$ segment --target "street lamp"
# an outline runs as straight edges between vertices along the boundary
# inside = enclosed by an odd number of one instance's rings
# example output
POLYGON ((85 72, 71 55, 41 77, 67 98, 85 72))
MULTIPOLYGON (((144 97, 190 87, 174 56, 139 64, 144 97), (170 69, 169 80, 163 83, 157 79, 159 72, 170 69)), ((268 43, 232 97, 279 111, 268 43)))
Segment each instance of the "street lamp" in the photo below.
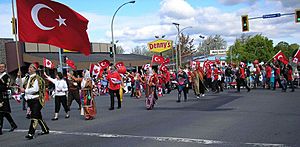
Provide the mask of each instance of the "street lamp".
POLYGON ((180 30, 180 24, 176 23, 172 23, 177 29, 177 34, 175 42, 177 42, 177 38, 179 38, 178 42, 177 46, 178 44, 178 46, 175 53, 176 53, 176 70, 177 72, 180 65, 181 67, 181 45, 180 45, 181 43, 180 36, 179 36, 185 29, 192 28, 192 26, 189 26, 184 28, 180 30))
POLYGON ((112 18, 111 25, 112 40, 111 44, 112 42, 113 54, 113 63, 115 64, 116 63, 115 58, 115 53, 116 55, 115 50, 114 41, 113 28, 113 24, 116 13, 118 12, 120 8, 127 4, 132 3, 133 4, 136 2, 134 1, 130 1, 128 2, 127 2, 123 4, 119 7, 118 8, 115 12, 112 18))
MULTIPOLYGON (((203 41, 205 39, 205 36, 199 35, 199 38, 202 39, 202 41, 200 41, 200 47, 202 47, 203 41)), ((206 57, 206 47, 204 52, 204 56, 206 57)), ((202 49, 200 48, 200 49, 202 49)))

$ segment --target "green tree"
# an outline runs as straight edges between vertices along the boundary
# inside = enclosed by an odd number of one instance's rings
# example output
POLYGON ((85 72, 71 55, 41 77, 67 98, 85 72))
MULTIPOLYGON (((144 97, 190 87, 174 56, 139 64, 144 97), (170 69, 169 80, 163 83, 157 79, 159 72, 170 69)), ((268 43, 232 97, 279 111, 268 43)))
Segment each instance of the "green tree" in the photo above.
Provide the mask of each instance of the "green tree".
POLYGON ((251 62, 255 60, 263 61, 265 62, 271 59, 276 53, 276 52, 273 47, 273 41, 268 39, 269 38, 262 36, 260 33, 259 35, 251 36, 243 36, 235 41, 234 45, 230 46, 227 55, 227 61, 231 60, 230 52, 231 54, 230 50, 232 50, 232 60, 237 63, 240 61, 251 62))
POLYGON ((293 54, 294 54, 295 50, 299 49, 299 45, 295 43, 290 45, 286 42, 282 41, 278 43, 274 48, 276 52, 280 51, 281 50, 288 58, 292 58, 293 54))

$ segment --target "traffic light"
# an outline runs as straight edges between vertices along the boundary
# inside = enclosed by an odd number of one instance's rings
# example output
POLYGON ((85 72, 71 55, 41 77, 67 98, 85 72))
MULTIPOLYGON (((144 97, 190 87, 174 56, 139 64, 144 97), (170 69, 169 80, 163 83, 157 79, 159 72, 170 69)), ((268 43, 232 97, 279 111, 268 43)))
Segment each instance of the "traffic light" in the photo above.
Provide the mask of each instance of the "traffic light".
POLYGON ((14 35, 17 34, 17 23, 16 18, 12 18, 12 22, 11 20, 12 26, 12 32, 14 35))
POLYGON ((113 54, 113 47, 110 47, 110 56, 112 59, 114 55, 113 54))
POLYGON ((295 21, 296 23, 300 23, 300 9, 297 9, 295 12, 295 21))
POLYGON ((243 15, 242 17, 241 15, 242 21, 242 31, 244 32, 249 31, 249 26, 248 15, 243 15))

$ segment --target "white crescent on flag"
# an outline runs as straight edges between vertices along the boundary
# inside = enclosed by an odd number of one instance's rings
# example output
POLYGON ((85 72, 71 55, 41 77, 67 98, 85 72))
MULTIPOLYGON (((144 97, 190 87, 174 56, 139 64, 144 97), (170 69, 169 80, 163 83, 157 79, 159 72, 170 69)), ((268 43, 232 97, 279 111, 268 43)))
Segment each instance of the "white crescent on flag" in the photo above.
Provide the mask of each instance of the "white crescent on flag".
POLYGON ((279 60, 280 58, 284 58, 282 57, 284 56, 280 55, 276 58, 279 60))
MULTIPOLYGON (((54 10, 48 6, 44 4, 37 4, 32 8, 31 13, 31 17, 35 25, 42 30, 49 31, 47 30, 51 30, 55 28, 55 26, 49 27, 44 26, 39 20, 38 15, 39 15, 39 11, 44 8, 51 10, 53 13, 54 11, 54 10)), ((65 22, 66 20, 61 17, 61 15, 59 15, 57 19, 54 20, 58 21, 59 25, 59 26, 63 25, 67 26, 65 22)))

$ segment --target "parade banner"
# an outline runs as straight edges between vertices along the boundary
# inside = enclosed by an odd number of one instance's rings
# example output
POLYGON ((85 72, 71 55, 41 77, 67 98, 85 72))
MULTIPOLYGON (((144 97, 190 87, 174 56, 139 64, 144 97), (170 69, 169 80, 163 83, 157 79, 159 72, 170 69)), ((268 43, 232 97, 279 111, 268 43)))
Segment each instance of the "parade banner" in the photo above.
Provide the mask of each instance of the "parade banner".
POLYGON ((161 53, 162 52, 169 50, 173 48, 173 41, 171 40, 164 40, 161 39, 151 42, 148 43, 148 47, 151 52, 161 53))

